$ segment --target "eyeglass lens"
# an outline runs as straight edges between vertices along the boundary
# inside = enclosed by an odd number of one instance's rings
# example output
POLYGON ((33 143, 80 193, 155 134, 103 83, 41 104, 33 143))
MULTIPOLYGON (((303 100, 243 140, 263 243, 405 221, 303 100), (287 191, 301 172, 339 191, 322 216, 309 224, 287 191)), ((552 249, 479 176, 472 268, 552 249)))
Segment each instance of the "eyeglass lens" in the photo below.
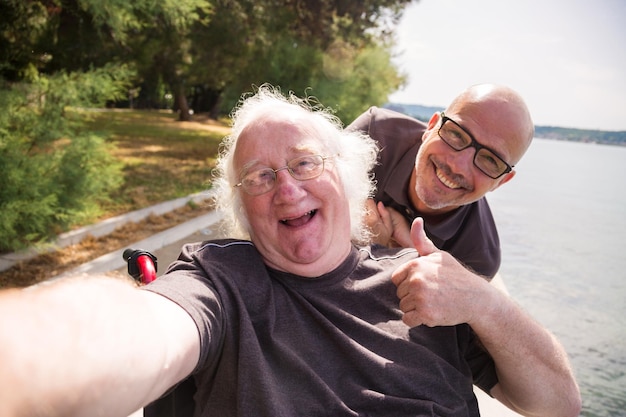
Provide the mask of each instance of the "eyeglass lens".
POLYGON ((286 169, 294 179, 301 181, 315 178, 323 172, 325 158, 320 155, 309 155, 297 158, 289 161, 286 166, 274 170, 268 167, 259 169, 248 173, 243 176, 238 186, 242 186, 245 191, 251 195, 259 195, 271 190, 275 186, 277 172, 286 169))
POLYGON ((473 162, 483 173, 494 179, 499 177, 510 169, 507 163, 505 162, 491 150, 481 145, 466 132, 455 122, 451 119, 444 116, 442 125, 439 129, 439 135, 445 143, 457 151, 463 150, 471 146, 476 149, 473 162))

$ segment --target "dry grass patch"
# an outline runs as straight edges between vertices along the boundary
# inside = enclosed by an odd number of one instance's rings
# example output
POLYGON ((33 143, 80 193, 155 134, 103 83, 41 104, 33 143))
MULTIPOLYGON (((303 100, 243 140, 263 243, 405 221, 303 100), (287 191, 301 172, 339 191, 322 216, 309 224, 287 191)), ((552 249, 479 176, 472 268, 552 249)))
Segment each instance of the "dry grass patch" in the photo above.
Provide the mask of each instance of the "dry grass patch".
POLYGON ((90 130, 106 132, 110 135, 110 143, 116 146, 112 155, 123 164, 124 184, 112 197, 112 202, 104 206, 106 213, 104 217, 108 217, 209 189, 219 145, 223 138, 230 130, 226 123, 212 120, 204 116, 196 116, 192 122, 177 122, 175 113, 159 111, 118 111, 93 111, 80 114, 86 116, 90 130))
MULTIPOLYGON (((124 182, 119 191, 112 195, 111 202, 102 207, 104 212, 100 220, 209 189, 220 141, 231 131, 226 123, 214 121, 202 116, 196 116, 192 122, 178 122, 174 113, 161 111, 91 110, 77 112, 76 116, 87 120, 88 129, 99 132, 107 132, 110 143, 115 145, 112 155, 123 165, 124 182)), ((110 235, 99 238, 89 237, 82 242, 54 252, 43 254, 0 273, 0 287, 21 287, 39 282, 74 268, 109 252, 121 249, 133 243, 207 212, 211 209, 207 204, 188 205, 162 216, 152 216, 138 223, 130 223, 118 229, 110 235)))
POLYGON ((21 287, 32 285, 73 269, 84 263, 89 262, 101 256, 114 251, 123 249, 136 242, 210 211, 211 207, 207 204, 195 205, 188 204, 171 212, 160 216, 152 215, 139 222, 132 222, 118 228, 111 234, 97 238, 89 236, 77 244, 68 246, 53 252, 42 254, 30 260, 24 261, 17 264, 5 271, 0 272, 0 288, 21 287))

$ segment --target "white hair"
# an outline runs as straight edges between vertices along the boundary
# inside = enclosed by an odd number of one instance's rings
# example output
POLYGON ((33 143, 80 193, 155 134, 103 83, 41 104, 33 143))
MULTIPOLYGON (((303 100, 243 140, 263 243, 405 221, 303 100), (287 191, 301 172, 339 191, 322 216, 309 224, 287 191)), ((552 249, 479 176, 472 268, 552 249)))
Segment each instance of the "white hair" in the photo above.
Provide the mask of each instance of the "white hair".
POLYGON ((266 117, 284 114, 294 114, 307 120, 315 129, 322 146, 327 150, 329 155, 334 155, 333 160, 346 197, 349 203, 351 226, 351 238, 354 243, 367 243, 372 236, 364 221, 366 212, 366 200, 373 195, 375 188, 371 172, 376 162, 378 150, 376 142, 364 133, 344 130, 341 121, 328 110, 314 103, 309 99, 300 99, 292 93, 285 96, 278 89, 268 85, 262 85, 254 94, 247 97, 243 96, 231 114, 233 124, 231 134, 224 139, 220 147, 213 187, 216 208, 224 214, 223 231, 227 237, 250 239, 250 225, 243 209, 240 193, 244 191, 239 187, 234 187, 239 181, 238 172, 235 171, 234 156, 237 142, 243 130, 266 117))

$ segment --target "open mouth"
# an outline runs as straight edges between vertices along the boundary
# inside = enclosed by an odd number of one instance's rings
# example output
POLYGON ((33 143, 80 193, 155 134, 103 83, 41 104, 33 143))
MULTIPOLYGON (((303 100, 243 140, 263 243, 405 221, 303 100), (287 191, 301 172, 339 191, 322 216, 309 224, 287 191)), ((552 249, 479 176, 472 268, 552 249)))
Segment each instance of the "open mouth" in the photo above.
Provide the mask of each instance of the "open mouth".
POLYGON ((435 171, 437 178, 445 185, 449 188, 454 189, 458 189, 463 187, 459 184, 453 181, 444 175, 444 173, 438 168, 436 168, 435 171))
POLYGON ((292 227, 298 227, 303 225, 309 222, 317 213, 317 208, 308 212, 301 216, 294 218, 284 219, 280 220, 281 224, 292 227))

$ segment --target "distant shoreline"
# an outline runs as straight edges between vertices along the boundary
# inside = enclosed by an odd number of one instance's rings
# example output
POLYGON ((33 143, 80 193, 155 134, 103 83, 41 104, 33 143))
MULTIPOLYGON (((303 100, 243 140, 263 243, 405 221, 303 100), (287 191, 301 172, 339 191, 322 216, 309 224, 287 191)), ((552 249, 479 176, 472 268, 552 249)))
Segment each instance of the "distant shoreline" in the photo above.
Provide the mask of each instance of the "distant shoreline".
MULTIPOLYGON (((548 126, 535 126, 535 137, 539 138, 586 143, 626 146, 626 131, 612 131, 592 130, 571 128, 548 126)), ((428 121, 433 113, 444 110, 444 108, 411 104, 387 103, 383 107, 400 112, 423 121, 428 121)))
POLYGON ((626 131, 610 131, 590 130, 544 126, 535 126, 535 137, 540 138, 588 143, 605 144, 609 145, 626 146, 626 131))

